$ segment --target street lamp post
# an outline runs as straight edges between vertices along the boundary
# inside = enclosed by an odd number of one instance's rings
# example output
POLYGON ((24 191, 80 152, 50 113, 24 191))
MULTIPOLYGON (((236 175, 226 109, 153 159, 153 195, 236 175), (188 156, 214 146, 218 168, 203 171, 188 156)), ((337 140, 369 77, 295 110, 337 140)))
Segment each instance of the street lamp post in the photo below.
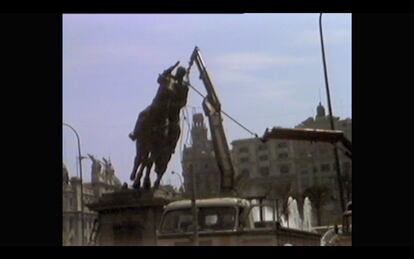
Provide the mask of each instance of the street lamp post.
MULTIPOLYGON (((324 47, 322 28, 322 13, 320 13, 319 22, 321 45, 322 57, 324 70, 324 74, 326 89, 328 105, 331 130, 335 130, 333 119, 329 88, 327 70, 326 65, 326 61, 324 47)), ((343 190, 340 167, 338 151, 336 144, 333 151, 334 155, 337 175, 337 179, 339 190, 340 200, 340 204, 343 212, 344 210, 345 212, 345 206, 343 190)))
POLYGON ((78 150, 78 155, 80 171, 80 180, 81 200, 81 236, 82 234, 81 240, 81 244, 84 245, 84 207, 83 190, 83 186, 82 167, 82 159, 80 142, 80 138, 77 132, 73 127, 66 123, 63 123, 63 125, 69 127, 75 134, 77 138, 78 150))

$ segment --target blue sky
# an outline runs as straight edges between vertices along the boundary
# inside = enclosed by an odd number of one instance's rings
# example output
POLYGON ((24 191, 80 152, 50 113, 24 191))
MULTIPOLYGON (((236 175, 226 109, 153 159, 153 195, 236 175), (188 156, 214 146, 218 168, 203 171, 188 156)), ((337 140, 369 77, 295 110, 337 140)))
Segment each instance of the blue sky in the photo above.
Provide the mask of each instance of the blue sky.
MULTIPOLYGON (((63 15, 63 121, 72 125, 80 134, 83 154, 90 153, 100 158, 109 156, 121 181, 129 182, 128 177, 132 168, 135 151, 134 143, 128 138, 128 133, 133 129, 138 113, 150 104, 158 88, 156 81, 158 74, 178 60, 186 67, 195 45, 200 48, 224 110, 251 130, 261 135, 267 127, 279 126, 292 127, 310 116, 314 116, 319 99, 326 107, 326 96, 320 47, 318 14, 141 14, 79 15, 63 15)), ((323 25, 329 81, 334 115, 342 117, 352 117, 352 30, 352 14, 323 14, 323 25)), ((76 138, 69 129, 63 127, 63 161, 67 165, 72 176, 76 176, 76 138)), ((162 182, 178 185, 178 176, 171 175, 171 171, 181 172, 180 153, 183 144, 189 141, 187 121, 183 121, 183 139, 179 142, 162 182)), ((229 141, 251 136, 224 116, 224 125, 229 141)), ((192 112, 201 111, 201 98, 195 92, 190 90, 186 112, 191 118, 192 112)), ((195 66, 190 77, 192 85, 205 92, 197 70, 195 66)), ((83 160, 84 180, 90 180, 90 160, 83 160)))

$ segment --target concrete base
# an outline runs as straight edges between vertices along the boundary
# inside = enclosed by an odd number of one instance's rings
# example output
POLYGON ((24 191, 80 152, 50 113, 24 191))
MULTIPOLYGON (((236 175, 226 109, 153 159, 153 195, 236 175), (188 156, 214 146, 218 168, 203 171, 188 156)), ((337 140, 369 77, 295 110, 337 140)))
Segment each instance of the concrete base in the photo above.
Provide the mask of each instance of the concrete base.
POLYGON ((156 236, 156 230, 160 221, 164 205, 170 202, 179 199, 164 191, 158 190, 155 191, 151 190, 135 190, 127 189, 108 194, 104 194, 98 202, 89 205, 88 207, 98 213, 98 220, 99 224, 96 241, 96 245, 111 246, 153 246, 157 245, 156 236))

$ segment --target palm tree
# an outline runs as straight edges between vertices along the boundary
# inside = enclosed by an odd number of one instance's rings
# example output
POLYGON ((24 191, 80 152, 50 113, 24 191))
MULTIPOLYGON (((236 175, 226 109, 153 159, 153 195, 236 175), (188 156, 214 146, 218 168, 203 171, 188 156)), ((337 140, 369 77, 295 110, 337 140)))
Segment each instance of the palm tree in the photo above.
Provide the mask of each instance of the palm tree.
POLYGON ((326 185, 324 185, 316 184, 308 188, 303 192, 303 196, 305 197, 307 196, 311 200, 313 207, 316 211, 317 221, 318 226, 320 226, 322 221, 321 214, 321 209, 329 200, 331 196, 331 189, 326 185))
POLYGON ((246 194, 247 190, 251 185, 252 184, 252 180, 250 179, 248 174, 245 174, 241 173, 236 177, 234 182, 235 190, 238 196, 243 196, 246 194))
POLYGON ((285 180, 287 181, 273 181, 268 184, 266 196, 271 198, 280 200, 282 201, 281 208, 281 215, 284 215, 287 220, 288 216, 288 198, 293 195, 292 184, 292 180, 290 179, 285 180))

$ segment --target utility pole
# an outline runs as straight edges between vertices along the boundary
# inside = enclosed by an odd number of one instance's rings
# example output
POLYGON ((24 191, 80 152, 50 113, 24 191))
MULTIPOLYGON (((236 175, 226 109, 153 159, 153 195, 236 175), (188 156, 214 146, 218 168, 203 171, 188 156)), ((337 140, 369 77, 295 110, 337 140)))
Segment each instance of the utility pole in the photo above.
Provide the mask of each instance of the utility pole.
POLYGON ((196 179, 195 172, 193 169, 192 165, 190 165, 189 168, 189 173, 191 174, 192 178, 192 201, 193 221, 193 225, 194 229, 193 230, 193 238, 194 246, 198 246, 199 245, 198 238, 198 215, 196 203, 196 179))
MULTIPOLYGON (((327 71, 325 54, 323 38, 322 27, 322 13, 320 13, 319 20, 320 37, 321 41, 322 59, 323 60, 324 74, 326 89, 328 105, 330 124, 331 130, 335 130, 333 118, 332 106, 331 105, 330 92, 329 88, 327 71)), ((335 145, 333 150, 336 168, 337 175, 337 179, 339 191, 340 200, 340 204, 342 211, 345 211, 345 205, 343 189, 341 173, 338 151, 336 145, 335 145)))

